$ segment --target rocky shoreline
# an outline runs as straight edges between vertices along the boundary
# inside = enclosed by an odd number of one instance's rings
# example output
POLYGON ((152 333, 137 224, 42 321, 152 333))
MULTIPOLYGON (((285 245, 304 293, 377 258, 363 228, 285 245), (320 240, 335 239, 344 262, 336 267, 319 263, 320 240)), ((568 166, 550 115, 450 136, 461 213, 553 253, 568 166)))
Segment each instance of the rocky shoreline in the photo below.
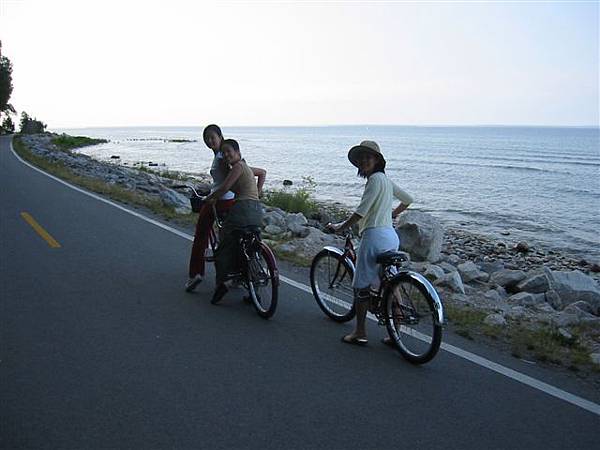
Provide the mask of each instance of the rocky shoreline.
MULTIPOLYGON (((550 250, 534 248, 525 242, 513 242, 508 234, 499 240, 453 228, 444 228, 438 220, 423 212, 410 209, 400 217, 397 227, 403 249, 411 255, 411 268, 422 273, 434 283, 448 308, 450 321, 471 329, 466 335, 483 334, 494 339, 509 340, 517 333, 529 333, 532 340, 548 335, 554 346, 546 347, 546 360, 579 370, 599 371, 600 363, 600 268, 596 263, 550 250), (562 353, 553 360, 549 353, 562 353), (466 321, 465 310, 472 312, 466 321)), ((62 150, 52 143, 53 134, 20 136, 22 141, 33 155, 67 168, 78 176, 90 178, 142 195, 174 210, 176 214, 193 219, 186 192, 176 187, 184 183, 193 184, 205 192, 209 185, 209 175, 192 177, 179 173, 158 173, 145 169, 126 167, 117 163, 97 161, 86 155, 62 150)), ((318 213, 308 218, 300 213, 292 214, 266 205, 263 236, 279 255, 304 265, 325 245, 343 245, 343 238, 324 232, 324 225, 329 221, 339 219, 345 212, 343 206, 321 204, 318 213)), ((523 349, 513 350, 514 356, 523 357, 543 351, 532 342, 523 349)))

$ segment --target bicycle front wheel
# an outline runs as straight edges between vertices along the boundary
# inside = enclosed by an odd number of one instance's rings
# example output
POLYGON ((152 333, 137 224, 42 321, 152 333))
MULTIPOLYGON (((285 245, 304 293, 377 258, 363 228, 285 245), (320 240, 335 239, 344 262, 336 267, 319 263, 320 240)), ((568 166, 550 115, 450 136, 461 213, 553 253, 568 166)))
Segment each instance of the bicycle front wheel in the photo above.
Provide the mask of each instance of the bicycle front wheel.
POLYGON ((423 364, 431 360, 437 353, 440 347, 442 335, 442 326, 439 322, 435 301, 423 282, 407 273, 401 273, 389 282, 384 295, 384 301, 385 321, 388 334, 403 357, 413 364, 423 364))
POLYGON ((317 303, 323 312, 331 319, 338 322, 346 322, 354 318, 355 314, 353 289, 352 284, 354 273, 353 267, 340 255, 330 250, 325 249, 318 253, 312 261, 310 275, 311 287, 317 303))
POLYGON ((278 272, 273 254, 269 248, 262 242, 259 249, 251 254, 247 266, 247 281, 249 294, 253 304, 259 316, 267 319, 273 316, 277 307, 279 279, 278 272))

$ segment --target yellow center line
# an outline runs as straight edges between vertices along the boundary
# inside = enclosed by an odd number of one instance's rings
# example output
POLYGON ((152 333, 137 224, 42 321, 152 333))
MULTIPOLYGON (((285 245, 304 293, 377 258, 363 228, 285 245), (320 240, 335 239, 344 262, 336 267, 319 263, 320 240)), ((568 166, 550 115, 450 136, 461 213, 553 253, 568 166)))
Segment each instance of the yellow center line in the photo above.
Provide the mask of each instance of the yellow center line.
POLYGON ((42 226, 38 224, 32 216, 26 212, 21 212, 21 216, 48 244, 51 248, 60 248, 61 246, 42 226))

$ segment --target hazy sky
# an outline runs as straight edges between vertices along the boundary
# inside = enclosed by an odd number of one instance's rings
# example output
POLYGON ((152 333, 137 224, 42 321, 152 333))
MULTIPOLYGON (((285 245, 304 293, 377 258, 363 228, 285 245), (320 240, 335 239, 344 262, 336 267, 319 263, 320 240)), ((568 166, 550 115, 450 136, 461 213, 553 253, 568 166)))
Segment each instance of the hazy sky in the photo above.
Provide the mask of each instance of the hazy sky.
POLYGON ((0 0, 0 36, 3 54, 13 61, 13 106, 48 123, 50 128, 88 126, 165 125, 197 125, 212 122, 228 125, 422 124, 498 124, 597 125, 599 121, 599 2, 337 2, 141 1, 54 1, 0 0))

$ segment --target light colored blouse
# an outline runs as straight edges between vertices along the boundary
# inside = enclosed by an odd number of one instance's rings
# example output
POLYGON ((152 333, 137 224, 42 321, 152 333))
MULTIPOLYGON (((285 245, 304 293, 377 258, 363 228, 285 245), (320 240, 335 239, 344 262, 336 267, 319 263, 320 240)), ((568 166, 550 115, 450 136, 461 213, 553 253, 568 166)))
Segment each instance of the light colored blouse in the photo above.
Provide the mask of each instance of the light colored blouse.
MULTIPOLYGON (((211 177, 213 178, 213 182, 211 188, 211 193, 215 191, 222 185, 228 174, 227 170, 225 168, 226 166, 223 160, 223 155, 221 151, 215 153, 210 170, 211 177)), ((220 199, 223 200, 229 200, 234 198, 234 193, 230 190, 223 195, 220 199)))
POLYGON ((361 218, 358 223, 359 227, 359 235, 362 235, 363 231, 372 227, 392 227, 392 220, 393 198, 395 197, 404 204, 408 206, 414 201, 413 197, 401 189, 394 183, 382 172, 377 172, 368 177, 361 201, 355 212, 361 218))

